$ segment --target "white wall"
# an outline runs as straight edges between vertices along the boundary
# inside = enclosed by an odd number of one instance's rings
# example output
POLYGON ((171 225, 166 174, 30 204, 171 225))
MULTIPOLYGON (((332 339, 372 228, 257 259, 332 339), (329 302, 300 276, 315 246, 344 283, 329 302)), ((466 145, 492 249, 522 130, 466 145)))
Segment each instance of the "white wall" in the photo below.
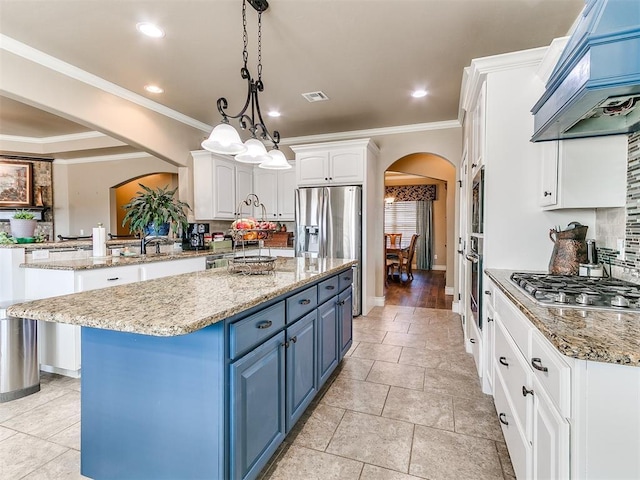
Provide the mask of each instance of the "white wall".
POLYGON ((90 234, 92 228, 99 222, 110 226, 110 188, 138 176, 159 172, 178 173, 177 167, 159 159, 145 154, 140 154, 139 158, 130 158, 105 161, 69 160, 65 161, 57 160, 53 162, 54 194, 55 235, 78 235, 82 229, 85 234, 90 234))

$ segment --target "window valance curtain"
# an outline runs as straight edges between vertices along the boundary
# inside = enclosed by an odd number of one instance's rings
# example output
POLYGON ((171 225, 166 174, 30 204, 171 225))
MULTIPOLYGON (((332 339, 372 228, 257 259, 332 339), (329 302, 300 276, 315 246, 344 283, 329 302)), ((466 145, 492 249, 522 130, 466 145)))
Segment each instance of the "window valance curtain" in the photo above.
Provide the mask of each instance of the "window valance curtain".
POLYGON ((436 200, 436 185, 414 185, 392 186, 385 186, 385 198, 393 197, 395 202, 410 201, 431 201, 436 200))

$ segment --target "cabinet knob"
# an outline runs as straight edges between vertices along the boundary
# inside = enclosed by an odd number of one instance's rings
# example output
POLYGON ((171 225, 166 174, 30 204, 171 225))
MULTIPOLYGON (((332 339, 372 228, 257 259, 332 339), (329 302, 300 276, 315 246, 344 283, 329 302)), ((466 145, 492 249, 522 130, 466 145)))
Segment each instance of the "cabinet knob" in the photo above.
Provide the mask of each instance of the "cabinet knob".
POLYGON ((534 395, 534 393, 533 389, 529 390, 524 386, 522 386, 522 394, 525 398, 528 394, 534 395))
POLYGON ((290 338, 290 340, 292 343, 296 343, 297 341, 297 336, 294 336, 290 338))
POLYGON ((506 362, 506 357, 501 356, 500 358, 499 356, 499 363, 503 365, 508 367, 509 365, 507 361, 506 362))
POLYGON ((475 344, 476 342, 476 340, 472 338, 469 339, 470 343, 471 343, 475 344))
POLYGON ((487 295, 491 296, 492 294, 493 293, 489 290, 485 290, 484 293, 487 295))
POLYGON ((509 425, 508 421, 506 419, 506 414, 504 413, 500 413, 499 416, 499 421, 503 424, 507 426, 509 425))
POLYGON ((491 317, 487 317, 487 322, 492 322, 494 319, 491 317))
POLYGON ((549 368, 542 366, 541 362, 541 358, 535 357, 531 359, 531 364, 535 369, 543 372, 547 372, 549 368))
POLYGON ((325 177, 325 180, 329 180, 329 178, 327 177, 325 177))
POLYGON ((551 196, 552 194, 551 192, 545 191, 544 193, 544 197, 551 196))
POLYGON ((472 163, 471 167, 472 169, 477 167, 479 165, 475 163, 472 163))

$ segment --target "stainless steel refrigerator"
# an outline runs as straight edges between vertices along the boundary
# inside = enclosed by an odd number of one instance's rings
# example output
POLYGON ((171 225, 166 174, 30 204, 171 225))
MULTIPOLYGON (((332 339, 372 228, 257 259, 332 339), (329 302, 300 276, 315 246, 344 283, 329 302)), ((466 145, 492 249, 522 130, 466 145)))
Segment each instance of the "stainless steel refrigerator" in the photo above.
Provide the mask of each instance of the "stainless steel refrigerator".
POLYGON ((353 291, 353 315, 361 315, 361 271, 362 249, 362 186, 332 186, 322 187, 298 188, 295 193, 295 219, 296 223, 295 252, 298 257, 308 256, 322 258, 335 258, 354 259, 358 260, 358 265, 354 268, 353 291))

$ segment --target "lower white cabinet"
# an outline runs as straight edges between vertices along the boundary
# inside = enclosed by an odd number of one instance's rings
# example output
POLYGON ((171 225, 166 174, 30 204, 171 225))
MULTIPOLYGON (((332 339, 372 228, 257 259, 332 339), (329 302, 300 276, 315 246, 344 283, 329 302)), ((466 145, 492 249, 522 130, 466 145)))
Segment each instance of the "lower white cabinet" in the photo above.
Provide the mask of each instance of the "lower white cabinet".
POLYGON ((492 282, 494 289, 495 341, 492 362, 493 370, 493 393, 496 410, 517 478, 538 480, 559 479, 592 480, 640 478, 640 408, 640 368, 636 367, 576 359, 562 355, 509 300, 492 282))
MULTIPOLYGON (((31 300, 58 296, 137 282, 137 281, 163 277, 205 269, 205 256, 168 261, 154 262, 143 264, 83 270, 59 270, 40 268, 25 268, 25 297, 31 300)), ((81 362, 81 342, 80 337, 81 327, 67 324, 38 321, 38 347, 41 370, 74 377, 80 376, 81 362)))

